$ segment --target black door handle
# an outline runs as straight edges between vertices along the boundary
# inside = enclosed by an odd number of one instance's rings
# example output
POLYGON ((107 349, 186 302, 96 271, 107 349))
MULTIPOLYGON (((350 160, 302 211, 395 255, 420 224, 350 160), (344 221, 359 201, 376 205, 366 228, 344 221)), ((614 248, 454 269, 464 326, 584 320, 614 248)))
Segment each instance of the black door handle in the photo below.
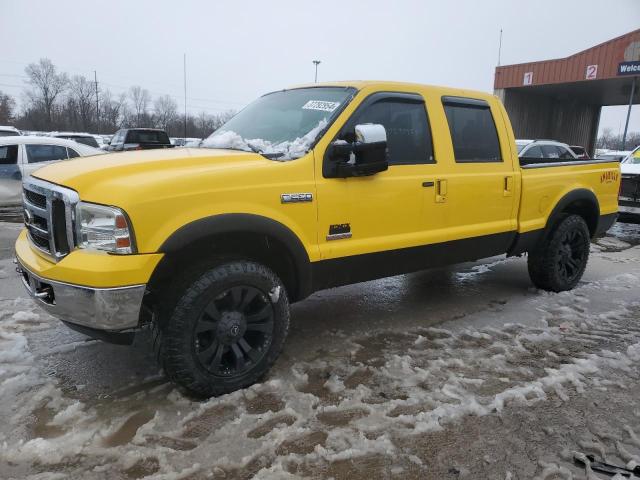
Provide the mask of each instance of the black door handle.
POLYGON ((426 181, 422 183, 423 188, 424 187, 432 187, 434 186, 434 182, 432 181, 426 181))

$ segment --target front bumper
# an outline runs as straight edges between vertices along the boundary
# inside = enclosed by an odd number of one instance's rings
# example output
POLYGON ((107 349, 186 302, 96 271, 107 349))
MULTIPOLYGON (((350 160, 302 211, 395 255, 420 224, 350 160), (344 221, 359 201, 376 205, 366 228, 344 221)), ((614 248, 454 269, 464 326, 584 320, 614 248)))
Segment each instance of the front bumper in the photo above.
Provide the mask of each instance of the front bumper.
POLYGON ((27 269, 21 262, 17 259, 17 270, 29 295, 37 301, 39 305, 49 313, 64 322, 84 327, 88 329, 115 332, 137 327, 139 323, 139 317, 146 284, 112 288, 96 288, 69 284, 40 277, 27 269))

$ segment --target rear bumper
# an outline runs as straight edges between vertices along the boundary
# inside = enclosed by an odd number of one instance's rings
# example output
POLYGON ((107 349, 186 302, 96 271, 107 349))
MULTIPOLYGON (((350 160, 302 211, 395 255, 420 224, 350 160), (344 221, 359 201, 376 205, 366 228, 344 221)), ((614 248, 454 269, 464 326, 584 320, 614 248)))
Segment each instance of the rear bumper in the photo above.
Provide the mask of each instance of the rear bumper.
POLYGON ((608 214, 600 215, 598 223, 594 237, 600 237, 604 235, 613 225, 616 221, 619 213, 612 213, 608 214))
POLYGON ((137 327, 139 323, 139 317, 146 285, 137 285, 114 288, 95 288, 69 284, 40 277, 27 269, 21 262, 17 260, 17 270, 28 293, 39 305, 49 313, 64 322, 96 330, 116 332, 137 327))

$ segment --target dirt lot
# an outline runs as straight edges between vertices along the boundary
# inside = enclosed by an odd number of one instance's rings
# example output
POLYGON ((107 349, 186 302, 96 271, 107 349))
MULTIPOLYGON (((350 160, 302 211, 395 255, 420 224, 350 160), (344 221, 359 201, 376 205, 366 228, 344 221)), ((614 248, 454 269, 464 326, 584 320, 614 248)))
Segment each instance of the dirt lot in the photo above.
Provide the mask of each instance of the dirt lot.
POLYGON ((264 382, 240 392, 202 402, 186 396, 165 381, 154 362, 148 333, 140 335, 133 347, 107 345, 71 331, 28 301, 12 268, 12 244, 19 226, 0 222, 0 478, 63 479, 175 479, 240 478, 431 479, 532 479, 607 478, 574 465, 573 452, 591 453, 619 465, 640 463, 640 370, 640 245, 640 226, 619 224, 594 246, 584 281, 572 293, 550 294, 530 287, 524 259, 495 258, 482 262, 370 282, 319 293, 293 307, 291 332, 283 354, 264 382))

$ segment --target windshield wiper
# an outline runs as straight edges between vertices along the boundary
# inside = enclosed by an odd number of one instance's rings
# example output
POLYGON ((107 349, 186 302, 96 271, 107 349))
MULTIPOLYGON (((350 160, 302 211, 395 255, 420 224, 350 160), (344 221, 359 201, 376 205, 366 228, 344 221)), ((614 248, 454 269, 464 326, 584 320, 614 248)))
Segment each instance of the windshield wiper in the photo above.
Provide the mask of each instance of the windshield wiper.
MULTIPOLYGON (((247 147, 249 148, 251 152, 256 153, 266 158, 271 160, 276 159, 283 157, 287 153, 283 152, 265 153, 260 149, 251 144, 247 143, 247 147)), ((243 148, 223 147, 201 147, 204 148, 223 149, 237 151, 247 152, 249 151, 243 148)))

